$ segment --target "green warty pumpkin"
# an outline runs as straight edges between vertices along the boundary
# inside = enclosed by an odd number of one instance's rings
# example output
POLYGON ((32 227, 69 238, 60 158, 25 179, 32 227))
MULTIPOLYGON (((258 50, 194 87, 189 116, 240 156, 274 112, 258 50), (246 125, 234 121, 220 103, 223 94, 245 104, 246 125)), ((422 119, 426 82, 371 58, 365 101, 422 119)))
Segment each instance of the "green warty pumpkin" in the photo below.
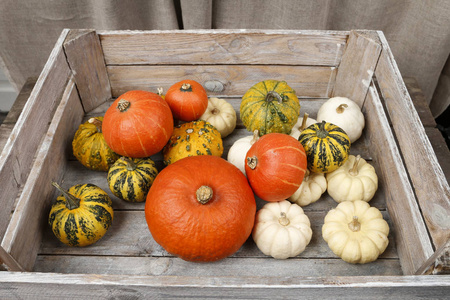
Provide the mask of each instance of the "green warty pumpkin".
POLYGON ((344 130, 337 126, 324 121, 321 123, 316 123, 311 125, 302 131, 298 139, 303 146, 307 155, 307 162, 308 168, 311 172, 320 173, 328 173, 333 171, 340 167, 348 158, 351 142, 344 130))
POLYGON ((145 201, 148 192, 152 184, 158 173, 155 163, 149 158, 135 158, 121 157, 109 168, 107 179, 109 187, 113 194, 119 198, 131 202, 141 202, 145 201))
POLYGON ((73 186, 67 191, 63 190, 57 183, 51 183, 63 194, 57 197, 56 202, 52 205, 49 217, 49 223, 55 236, 63 243, 70 246, 76 246, 81 247, 90 245, 102 238, 112 224, 113 218, 113 214, 112 202, 109 196, 100 188, 92 184, 80 184, 73 186))
POLYGON ((251 87, 243 96, 240 107, 240 117, 245 127, 250 131, 258 130, 260 136, 272 132, 289 134, 298 119, 300 111, 300 104, 298 99, 294 90, 288 86, 286 82, 274 80, 265 80, 251 87))

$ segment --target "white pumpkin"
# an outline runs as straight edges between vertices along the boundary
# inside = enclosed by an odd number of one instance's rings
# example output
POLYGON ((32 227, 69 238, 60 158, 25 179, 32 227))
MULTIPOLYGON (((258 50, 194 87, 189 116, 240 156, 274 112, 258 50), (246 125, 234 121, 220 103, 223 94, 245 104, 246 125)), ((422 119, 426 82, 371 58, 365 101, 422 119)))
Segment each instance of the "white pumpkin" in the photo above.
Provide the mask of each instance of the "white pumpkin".
POLYGON ((296 256, 303 252, 310 241, 312 236, 312 232, 309 219, 304 213, 303 209, 296 204, 292 204, 288 201, 284 200, 279 202, 271 202, 264 205, 257 213, 254 227, 252 232, 252 236, 257 246, 265 255, 269 255, 277 259, 284 259, 296 256))
POLYGON ((374 167, 369 164, 359 156, 349 155, 348 159, 341 167, 334 171, 326 174, 328 194, 337 202, 363 200, 361 201, 369 202, 373 197, 378 187, 378 179, 374 167))
POLYGON ((317 115, 317 121, 321 122, 324 120, 340 127, 344 130, 349 137, 351 143, 353 143, 358 139, 359 139, 365 126, 364 116, 359 106, 353 101, 347 98, 343 97, 333 97, 326 101, 320 108, 317 115))
POLYGON ((384 252, 389 242, 388 238, 389 230, 389 226, 378 209, 374 207, 370 207, 368 203, 363 201, 344 201, 328 212, 324 220, 324 224, 322 227, 322 233, 323 239, 327 242, 330 249, 338 256, 348 263, 359 264, 369 263, 377 259, 379 255, 384 252))
POLYGON ((321 195, 326 191, 327 187, 327 182, 324 173, 314 173, 307 170, 306 171, 304 178, 300 186, 294 194, 290 196, 288 200, 301 206, 305 206, 315 202, 320 199, 321 195))
POLYGON ((296 123, 293 127, 291 131, 290 136, 292 136, 297 139, 298 139, 302 131, 309 126, 318 122, 314 119, 308 117, 310 116, 306 113, 302 116, 304 117, 299 117, 297 122, 296 123))
POLYGON ((230 103, 223 99, 213 97, 208 99, 208 105, 206 110, 202 116, 199 119, 209 122, 212 125, 220 132, 222 139, 232 133, 236 126, 236 112, 230 103))
POLYGON ((244 175, 246 175, 245 169, 246 159, 246 155, 248 151, 255 142, 259 139, 259 135, 258 130, 255 130, 253 135, 244 137, 236 140, 230 148, 227 156, 227 160, 234 165, 239 168, 244 175))

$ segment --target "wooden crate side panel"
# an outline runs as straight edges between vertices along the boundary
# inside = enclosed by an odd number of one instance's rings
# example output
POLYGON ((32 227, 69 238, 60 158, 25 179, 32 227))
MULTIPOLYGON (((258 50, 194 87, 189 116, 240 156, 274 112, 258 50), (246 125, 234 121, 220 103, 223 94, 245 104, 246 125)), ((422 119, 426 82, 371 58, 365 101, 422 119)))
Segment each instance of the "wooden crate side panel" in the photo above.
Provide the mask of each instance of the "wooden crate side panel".
POLYGON ((348 32, 316 31, 301 31, 287 30, 281 31, 267 30, 263 31, 251 30, 216 30, 178 31, 98 31, 107 65, 140 65, 144 64, 173 65, 212 64, 252 64, 275 65, 305 65, 338 66, 348 37, 348 32))
POLYGON ((407 177, 407 173, 403 165, 402 158, 397 146, 386 116, 380 99, 373 84, 369 90, 364 106, 366 125, 365 131, 368 136, 367 140, 369 143, 368 147, 380 166, 380 185, 386 185, 386 202, 391 220, 395 229, 395 239, 398 252, 404 274, 414 274, 428 258, 432 255, 433 251, 431 243, 423 220, 416 202, 414 192, 407 177))
POLYGON ((361 107, 362 107, 368 91, 381 50, 381 45, 378 39, 378 37, 371 32, 357 31, 352 31, 350 34, 347 46, 340 65, 339 65, 333 92, 332 93, 332 97, 346 97, 356 102, 361 107))
POLYGON ((71 30, 68 35, 64 44, 64 48, 68 63, 73 72, 83 106, 86 112, 90 111, 111 98, 111 89, 107 73, 102 50, 98 35, 93 30, 71 30))
POLYGON ((67 64, 66 59, 62 50, 62 44, 68 31, 64 30, 57 42, 32 92, 28 101, 23 110, 6 143, 0 156, 0 185, 1 189, 0 200, 0 238, 3 238, 6 229, 10 220, 10 214, 19 190, 26 180, 29 173, 34 155, 47 129, 53 113, 60 99, 65 87, 70 74, 70 70, 67 64))
POLYGON ((408 93, 389 47, 382 33, 379 33, 383 43, 383 51, 376 69, 375 73, 397 139, 408 172, 414 187, 421 210, 436 250, 450 239, 450 188, 421 122, 408 93))
MULTIPOLYGON (((14 212, 2 243, 2 247, 16 260, 23 270, 31 270, 35 262, 45 228, 52 199, 55 194, 55 190, 50 181, 60 182, 65 171, 72 138, 82 119, 84 112, 73 79, 71 79, 67 86, 60 104, 55 113, 53 119, 38 153, 34 164, 14 212)), ((10 270, 18 271, 14 266, 10 266, 10 270)))
POLYGON ((336 74, 336 68, 332 67, 279 66, 253 66, 231 65, 196 65, 192 66, 108 66, 107 68, 112 88, 112 96, 117 97, 130 90, 139 89, 151 91, 156 93, 158 88, 162 87, 165 92, 169 87, 175 83, 187 78, 195 80, 202 84, 206 89, 209 96, 242 96, 250 88, 258 82, 269 79, 284 81, 295 90, 298 97, 307 97, 328 98, 333 88, 336 74), (218 83, 210 87, 213 82, 218 83))

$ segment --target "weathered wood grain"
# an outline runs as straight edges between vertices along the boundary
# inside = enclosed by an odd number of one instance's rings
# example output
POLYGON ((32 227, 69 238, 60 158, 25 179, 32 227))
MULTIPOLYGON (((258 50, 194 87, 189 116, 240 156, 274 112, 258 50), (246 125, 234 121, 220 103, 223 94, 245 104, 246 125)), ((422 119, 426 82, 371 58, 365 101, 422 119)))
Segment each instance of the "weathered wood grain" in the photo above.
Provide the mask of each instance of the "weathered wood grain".
POLYGON ((157 65, 149 66, 108 66, 107 68, 111 84, 112 92, 112 97, 117 97, 127 91, 136 89, 152 91, 156 93, 158 88, 162 87, 166 92, 171 85, 184 79, 190 79, 195 80, 205 86, 206 82, 213 80, 220 82, 223 86, 223 90, 216 92, 207 91, 209 96, 219 96, 223 95, 230 96, 243 95, 250 88, 258 82, 269 79, 286 81, 289 86, 295 90, 298 97, 309 98, 313 97, 320 98, 328 98, 333 90, 336 68, 332 67, 286 66, 282 66, 266 65, 262 66, 246 65, 207 65, 163 66, 157 65))
POLYGON ((10 222, 1 245, 20 265, 21 269, 17 270, 14 265, 9 269, 13 271, 31 270, 41 243, 42 234, 55 190, 51 184, 51 180, 60 181, 63 175, 68 155, 68 147, 84 113, 81 104, 73 79, 68 83, 60 104, 55 113, 52 122, 40 147, 33 166, 10 222))
POLYGON ((365 98, 374 73, 375 68, 381 51, 381 45, 376 34, 372 32, 362 31, 352 31, 350 34, 347 46, 340 65, 339 65, 333 92, 332 91, 332 96, 346 97, 356 102, 361 108, 365 98))
POLYGON ((426 225, 435 247, 438 248, 447 242, 450 238, 450 187, 441 168, 421 122, 405 86, 384 35, 380 32, 380 36, 383 46, 383 50, 376 68, 375 73, 398 143, 401 150, 408 174, 411 179, 426 225))
POLYGON ((13 206, 20 187, 24 184, 28 176, 34 156, 43 136, 48 128, 48 124, 64 90, 70 71, 66 62, 64 54, 62 50, 62 43, 68 31, 64 30, 57 42, 26 104, 0 155, 0 175, 2 190, 0 194, 0 232, 0 238, 3 238, 5 232, 10 220, 10 213, 13 206))
POLYGON ((408 179, 407 173, 403 165, 402 157, 396 143, 388 122, 381 102, 374 86, 372 85, 369 90, 364 106, 366 125, 365 132, 367 136, 368 148, 370 148, 378 167, 376 170, 379 175, 379 183, 380 187, 384 187, 386 191, 386 201, 391 220, 394 225, 398 252, 404 274, 415 274, 422 264, 432 255, 433 251, 423 219, 416 201, 414 192, 408 179))
POLYGON ((107 65, 137 65, 142 64, 151 65, 240 64, 285 65, 303 65, 338 66, 347 40, 348 32, 343 31, 339 32, 285 30, 281 31, 271 30, 211 30, 193 31, 185 30, 173 30, 169 31, 98 31, 107 65))
POLYGON ((414 106, 424 127, 436 127, 437 125, 435 120, 430 110, 429 105, 426 100, 426 98, 421 88, 418 83, 416 78, 410 77, 403 77, 403 80, 410 96, 413 101, 414 106))
POLYGON ((64 50, 70 67, 74 76, 83 106, 85 111, 89 111, 111 98, 111 89, 102 50, 98 36, 94 30, 71 30, 68 35, 64 43, 64 50))

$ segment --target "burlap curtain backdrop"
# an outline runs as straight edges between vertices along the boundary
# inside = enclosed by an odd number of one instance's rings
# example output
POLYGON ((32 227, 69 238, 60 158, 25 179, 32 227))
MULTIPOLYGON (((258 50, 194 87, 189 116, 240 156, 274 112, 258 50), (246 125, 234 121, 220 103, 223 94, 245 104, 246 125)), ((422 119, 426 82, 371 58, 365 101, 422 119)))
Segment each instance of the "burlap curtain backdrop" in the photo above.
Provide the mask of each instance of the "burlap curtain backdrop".
POLYGON ((14 86, 19 89, 28 77, 39 75, 55 43, 63 28, 124 29, 146 30, 157 29, 301 29, 336 30, 367 29, 382 30, 387 38, 403 76, 415 77, 426 96, 433 114, 437 116, 445 110, 450 102, 450 0, 444 0, 192 0, 79 0, 75 1, 63 0, 0 0, 0 64, 14 86))

